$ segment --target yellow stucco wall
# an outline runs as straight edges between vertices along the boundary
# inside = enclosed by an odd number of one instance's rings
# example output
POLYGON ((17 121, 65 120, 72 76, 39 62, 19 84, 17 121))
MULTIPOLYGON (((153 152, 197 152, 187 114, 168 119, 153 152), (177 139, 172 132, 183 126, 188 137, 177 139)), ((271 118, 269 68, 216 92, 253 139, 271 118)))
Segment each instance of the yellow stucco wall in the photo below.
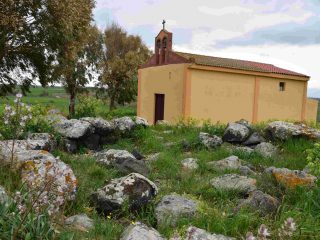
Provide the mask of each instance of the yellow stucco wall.
POLYGON ((316 121, 317 117, 317 114, 319 101, 315 99, 307 99, 306 110, 306 121, 316 121))
POLYGON ((202 70, 190 69, 191 73, 191 94, 190 117, 200 120, 209 120, 214 123, 219 122, 225 123, 242 119, 252 120, 253 114, 253 109, 255 76, 244 75, 231 73, 218 72, 202 70))
POLYGON ((259 77, 259 83, 260 87, 258 105, 258 121, 266 121, 271 119, 288 120, 294 120, 301 121, 302 116, 303 102, 305 95, 305 82, 301 81, 292 80, 284 79, 279 79, 264 77, 259 77), (285 82, 285 91, 279 91, 279 82, 285 82))
POLYGON ((164 119, 170 122, 174 122, 183 115, 183 82, 185 70, 185 64, 171 64, 173 65, 168 65, 153 67, 145 68, 139 70, 139 81, 138 85, 139 90, 138 103, 138 116, 142 117, 148 120, 149 124, 153 124, 154 120, 155 104, 155 94, 165 94, 164 119))

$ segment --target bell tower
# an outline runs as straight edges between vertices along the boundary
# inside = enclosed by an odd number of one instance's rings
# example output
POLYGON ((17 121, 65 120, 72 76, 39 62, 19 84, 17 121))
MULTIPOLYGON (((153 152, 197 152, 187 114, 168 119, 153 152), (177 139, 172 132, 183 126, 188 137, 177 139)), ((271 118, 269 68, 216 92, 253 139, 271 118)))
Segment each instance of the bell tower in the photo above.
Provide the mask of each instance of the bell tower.
POLYGON ((164 19, 162 23, 163 24, 163 28, 159 33, 155 39, 155 49, 156 61, 156 65, 158 65, 167 64, 169 61, 169 54, 172 50, 172 38, 173 34, 172 33, 167 31, 165 28, 166 21, 164 19))

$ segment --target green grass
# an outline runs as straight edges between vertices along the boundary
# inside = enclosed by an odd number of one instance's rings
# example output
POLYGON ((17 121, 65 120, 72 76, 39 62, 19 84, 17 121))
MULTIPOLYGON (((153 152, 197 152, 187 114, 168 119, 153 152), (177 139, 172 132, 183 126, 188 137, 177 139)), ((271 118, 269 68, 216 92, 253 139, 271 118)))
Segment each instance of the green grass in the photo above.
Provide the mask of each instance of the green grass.
MULTIPOLYGON (((294 190, 289 190, 277 185, 272 178, 265 176, 257 177, 259 188, 272 195, 282 199, 282 204, 277 214, 264 217, 248 210, 243 210, 236 214, 232 211, 243 197, 235 192, 221 191, 213 189, 209 184, 210 179, 222 174, 205 168, 207 162, 221 159, 231 155, 227 147, 221 147, 215 150, 208 150, 197 144, 198 134, 201 129, 191 127, 189 128, 167 127, 158 126, 145 129, 136 130, 130 138, 125 138, 112 145, 104 146, 108 148, 125 149, 129 151, 136 149, 145 155, 157 152, 161 152, 159 159, 154 162, 150 163, 151 173, 149 178, 157 183, 160 191, 156 198, 145 211, 137 215, 129 213, 119 219, 110 219, 97 215, 89 205, 88 200, 91 192, 104 185, 104 181, 121 176, 115 169, 102 167, 96 164, 90 155, 69 155, 60 151, 54 153, 71 166, 79 180, 79 189, 76 201, 68 205, 65 214, 70 215, 84 212, 96 220, 96 228, 88 233, 73 232, 69 230, 63 230, 60 239, 70 239, 71 235, 75 239, 118 239, 125 227, 133 221, 140 221, 156 228, 166 237, 170 237, 175 231, 182 232, 189 226, 193 225, 211 232, 232 236, 240 239, 249 231, 255 232, 262 223, 267 225, 271 232, 275 232, 287 217, 293 217, 297 223, 299 229, 293 239, 315 239, 320 229, 320 188, 316 187, 311 189, 301 188, 294 190), (157 226, 154 213, 154 208, 162 196, 173 192, 187 196, 200 202, 197 215, 190 219, 181 219, 175 228, 164 226, 157 226), (192 172, 183 170, 180 161, 187 157, 194 157, 199 159, 200 168, 192 172), (184 152, 181 145, 181 141, 187 139, 191 144, 192 148, 190 152, 184 152), (166 147, 168 143, 173 145, 166 147), (165 132, 169 130, 173 132, 165 132)), ((306 150, 314 144, 309 140, 295 139, 282 143, 277 143, 282 153, 274 158, 264 158, 258 155, 247 155, 243 153, 238 154, 242 159, 252 164, 257 168, 270 166, 285 167, 292 169, 303 169, 306 164, 306 150)))

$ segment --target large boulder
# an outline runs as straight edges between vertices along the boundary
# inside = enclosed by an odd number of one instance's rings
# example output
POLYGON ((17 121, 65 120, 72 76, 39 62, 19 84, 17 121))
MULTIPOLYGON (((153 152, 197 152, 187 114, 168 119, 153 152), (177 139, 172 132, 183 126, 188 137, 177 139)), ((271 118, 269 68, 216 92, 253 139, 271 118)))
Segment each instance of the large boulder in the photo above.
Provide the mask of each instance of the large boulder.
POLYGON ((207 133, 201 132, 200 131, 199 138, 200 142, 209 149, 211 149, 219 147, 223 143, 221 138, 215 135, 211 135, 207 133))
POLYGON ((48 133, 33 133, 28 135, 27 141, 29 149, 36 150, 40 150, 53 151, 56 147, 57 144, 55 139, 54 136, 48 133))
POLYGON ((218 161, 212 161, 207 163, 207 165, 209 169, 213 169, 218 171, 231 170, 236 170, 240 168, 242 164, 241 165, 241 160, 236 156, 233 155, 218 161))
POLYGON ((145 119, 140 117, 136 117, 135 121, 136 125, 146 127, 150 126, 149 125, 148 121, 145 119))
POLYGON ((98 135, 103 136, 107 135, 113 132, 115 128, 113 124, 110 122, 101 118, 85 117, 86 118, 82 118, 79 120, 89 122, 92 126, 94 130, 93 132, 98 135))
POLYGON ((223 235, 210 233, 202 229, 192 226, 191 226, 187 229, 187 233, 185 239, 186 240, 235 240, 235 238, 229 237, 223 235))
POLYGON ((255 132, 251 134, 246 141, 245 140, 242 144, 246 146, 253 146, 259 144, 263 142, 265 142, 264 136, 263 138, 258 132, 255 132))
POLYGON ((155 211, 158 224, 163 225, 169 225, 174 226, 179 219, 180 218, 190 218, 194 216, 197 210, 197 204, 196 202, 192 200, 176 194, 170 194, 172 195, 167 195, 163 197, 159 203, 157 205, 155 211))
POLYGON ((129 117, 123 117, 119 118, 113 119, 112 123, 117 130, 121 132, 128 132, 132 130, 136 125, 136 123, 129 117))
POLYGON ((98 212, 107 215, 112 212, 119 210, 123 207, 124 204, 129 204, 129 210, 137 210, 147 205, 156 195, 158 190, 155 184, 151 181, 145 177, 140 174, 136 173, 132 173, 124 177, 113 179, 107 183, 104 187, 100 188, 95 192, 91 194, 90 200, 91 204, 95 207, 98 212))
POLYGON ((251 191, 256 190, 256 180, 245 176, 241 176, 236 174, 226 174, 221 176, 213 178, 210 182, 210 183, 215 189, 222 190, 236 191, 245 194, 249 193, 251 191))
POLYGON ((165 240, 158 231, 153 228, 149 227, 144 224, 140 223, 136 223, 138 224, 128 226, 120 238, 120 240, 165 240))
POLYGON ((276 180, 280 183, 290 188, 293 188, 299 186, 312 186, 314 185, 317 178, 314 176, 303 171, 296 170, 292 170, 285 168, 279 168, 271 167, 267 169, 266 170, 267 173, 272 173, 276 180))
POLYGON ((72 139, 77 139, 84 138, 84 137, 93 133, 94 129, 91 124, 87 121, 79 120, 75 119, 71 119, 69 120, 65 120, 55 123, 53 126, 55 130, 56 131, 64 137, 72 139))
POLYGON ((286 140, 292 137, 303 137, 311 139, 320 139, 320 131, 309 127, 304 124, 295 124, 287 122, 281 121, 277 121, 269 123, 265 130, 266 130, 267 134, 273 139, 284 140, 286 140))
POLYGON ((276 156, 278 152, 278 148, 272 144, 267 142, 262 142, 255 147, 254 151, 258 153, 264 157, 272 157, 276 156))
POLYGON ((275 213, 277 210, 280 204, 279 200, 259 190, 254 190, 256 191, 250 192, 248 199, 242 200, 235 210, 236 212, 243 208, 248 208, 252 210, 257 211, 263 216, 268 214, 275 213))
POLYGON ((106 150, 96 153, 95 156, 97 160, 97 162, 105 166, 112 166, 116 168, 121 172, 125 174, 131 173, 134 172, 139 173, 145 176, 149 175, 149 170, 146 164, 143 160, 137 160, 132 154, 125 150, 121 150, 109 149, 111 150, 106 150))
POLYGON ((93 219, 89 218, 86 214, 79 214, 67 218, 64 222, 65 226, 69 227, 75 230, 86 232, 94 228, 94 223, 93 219))
POLYGON ((193 170, 198 168, 198 159, 192 158, 187 158, 181 161, 183 168, 189 170, 193 170))
POLYGON ((64 205, 67 200, 74 200, 78 184, 77 179, 74 174, 72 170, 68 165, 63 162, 58 158, 56 158, 49 153, 44 151, 28 150, 30 151, 19 152, 18 158, 21 162, 21 178, 25 185, 32 191, 36 192, 46 190, 50 195, 49 202, 51 201, 55 203, 55 208, 49 210, 53 212, 57 211, 60 206, 64 205))
POLYGON ((243 124, 237 123, 229 123, 226 128, 222 139, 224 140, 222 141, 233 143, 241 143, 245 141, 249 136, 251 131, 250 130, 248 127, 243 124))

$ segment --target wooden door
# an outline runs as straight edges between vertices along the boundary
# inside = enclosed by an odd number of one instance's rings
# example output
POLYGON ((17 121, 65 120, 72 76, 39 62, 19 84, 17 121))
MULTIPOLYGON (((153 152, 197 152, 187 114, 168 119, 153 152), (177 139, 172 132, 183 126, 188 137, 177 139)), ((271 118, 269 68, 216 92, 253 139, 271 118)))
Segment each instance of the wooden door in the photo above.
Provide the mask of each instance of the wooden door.
POLYGON ((155 94, 155 111, 154 124, 156 124, 158 120, 164 120, 164 109, 165 95, 163 94, 155 94))

